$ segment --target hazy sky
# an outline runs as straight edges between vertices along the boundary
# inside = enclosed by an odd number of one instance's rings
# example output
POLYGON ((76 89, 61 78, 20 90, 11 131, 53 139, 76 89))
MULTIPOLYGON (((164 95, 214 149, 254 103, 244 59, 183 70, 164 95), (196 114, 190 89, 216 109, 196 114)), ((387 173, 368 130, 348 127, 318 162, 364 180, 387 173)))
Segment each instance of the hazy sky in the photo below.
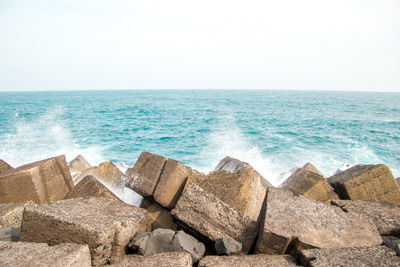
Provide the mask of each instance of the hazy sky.
POLYGON ((221 0, 183 1, 83 0, 0 0, 0 90, 132 89, 151 88, 224 88, 291 89, 350 90, 400 91, 400 0, 334 0, 302 0, 247 1, 221 0))

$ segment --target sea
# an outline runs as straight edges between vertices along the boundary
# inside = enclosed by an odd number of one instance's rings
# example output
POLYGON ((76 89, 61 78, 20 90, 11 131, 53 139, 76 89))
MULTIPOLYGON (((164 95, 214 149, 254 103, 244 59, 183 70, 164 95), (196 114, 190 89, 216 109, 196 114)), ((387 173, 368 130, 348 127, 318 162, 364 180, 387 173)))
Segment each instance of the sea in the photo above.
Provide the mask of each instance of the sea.
POLYGON ((208 173, 227 155, 251 164, 255 169, 274 185, 282 183, 295 168, 310 162, 328 177, 355 164, 387 164, 396 178, 400 175, 400 93, 365 92, 266 90, 91 90, 80 91, 0 92, 0 158, 15 167, 27 163, 63 154, 70 160, 81 154, 94 166, 109 159, 123 170, 133 165, 142 151, 147 151, 180 161, 196 170, 208 173))

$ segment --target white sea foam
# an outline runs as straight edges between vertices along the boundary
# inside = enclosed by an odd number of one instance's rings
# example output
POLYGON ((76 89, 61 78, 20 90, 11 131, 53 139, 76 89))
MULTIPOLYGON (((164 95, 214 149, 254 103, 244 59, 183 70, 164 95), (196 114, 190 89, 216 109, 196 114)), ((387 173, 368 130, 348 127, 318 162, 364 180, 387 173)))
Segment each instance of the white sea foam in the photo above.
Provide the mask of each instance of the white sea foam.
POLYGON ((48 109, 46 113, 33 120, 27 120, 16 114, 15 130, 4 135, 0 141, 0 157, 13 166, 17 166, 39 160, 63 154, 66 155, 67 160, 71 160, 81 153, 89 162, 96 165, 104 161, 101 147, 95 146, 82 147, 74 141, 68 129, 64 125, 62 119, 62 115, 64 111, 63 107, 58 106, 53 108, 48 109))

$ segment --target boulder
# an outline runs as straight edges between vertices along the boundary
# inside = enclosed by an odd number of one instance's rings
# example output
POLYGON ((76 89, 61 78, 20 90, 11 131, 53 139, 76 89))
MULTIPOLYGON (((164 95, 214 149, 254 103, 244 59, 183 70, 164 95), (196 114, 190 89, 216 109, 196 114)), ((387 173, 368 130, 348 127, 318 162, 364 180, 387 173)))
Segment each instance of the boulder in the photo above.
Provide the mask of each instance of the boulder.
POLYGON ((3 172, 4 173, 12 170, 15 169, 6 162, 0 159, 0 176, 3 172))
POLYGON ((127 176, 116 167, 115 164, 110 161, 107 161, 102 163, 98 166, 91 167, 80 172, 74 179, 75 184, 79 183, 82 179, 88 175, 95 177, 96 179, 109 186, 116 187, 120 187, 124 185, 126 180, 127 180, 127 176))
POLYGON ((68 166, 70 170, 71 175, 73 178, 77 175, 78 175, 83 171, 93 166, 81 155, 79 155, 76 157, 68 163, 68 166))
POLYGON ((400 238, 393 236, 383 236, 382 239, 383 239, 383 243, 382 244, 395 251, 397 256, 400 256, 400 238))
POLYGON ((295 259, 289 255, 265 255, 259 254, 257 255, 253 255, 231 256, 207 256, 203 258, 199 261, 198 267, 231 267, 235 266, 248 267, 258 266, 269 267, 293 267, 298 266, 295 259))
POLYGON ((206 242, 211 240, 213 242, 222 237, 230 237, 242 243, 243 246, 242 253, 247 253, 250 249, 256 237, 258 230, 258 225, 256 221, 244 215, 231 206, 227 204, 210 193, 193 183, 189 183, 171 213, 183 227, 206 242))
POLYGON ((183 252, 168 252, 164 253, 161 253, 148 256, 131 255, 127 255, 122 257, 115 258, 110 265, 106 266, 113 267, 155 267, 153 266, 162 267, 168 267, 172 266, 177 267, 192 267, 192 262, 190 254, 183 252))
POLYGON ((354 247, 342 248, 320 249, 308 249, 302 251, 299 258, 302 265, 312 267, 334 267, 338 266, 345 267, 352 267, 356 266, 371 267, 382 266, 389 267, 391 266, 396 267, 400 266, 400 258, 396 256, 395 252, 388 248, 383 246, 377 246, 375 247, 354 247))
POLYGON ((9 171, 4 173, 0 174, 0 203, 14 203, 27 201, 31 200, 37 203, 50 203, 62 199, 71 191, 74 186, 64 155, 28 164, 9 171))
POLYGON ((329 178, 328 179, 329 183, 333 186, 335 190, 339 195, 341 199, 362 200, 382 200, 391 202, 400 205, 400 189, 395 180, 388 166, 382 164, 377 165, 357 165, 352 167, 329 178))
POLYGON ((171 210, 175 205, 183 190, 188 177, 192 172, 191 168, 190 168, 175 160, 169 159, 166 162, 159 179, 153 195, 154 200, 163 206, 171 210))
POLYGON ((125 185, 145 197, 152 196, 167 159, 161 156, 157 155, 147 152, 142 152, 140 156, 133 167, 128 169, 126 173, 128 178, 125 185))
POLYGON ((100 197, 104 197, 112 200, 116 200, 121 201, 120 199, 105 186, 92 176, 88 175, 76 185, 73 189, 65 198, 66 199, 80 198, 100 197))
POLYGON ((8 242, 0 241, 0 265, 4 267, 27 266, 54 266, 77 267, 91 267, 90 251, 87 245, 65 243, 53 246, 43 243, 8 242))
POLYGON ((0 228, 0 241, 4 241, 19 242, 20 230, 19 228, 15 228, 5 227, 4 228, 0 228))
POLYGON ((353 212, 365 217, 366 220, 371 219, 375 224, 381 236, 382 235, 391 235, 400 237, 400 208, 395 204, 389 202, 381 201, 350 200, 336 200, 331 202, 332 204, 339 207, 343 210, 347 212, 353 212))
POLYGON ((189 179, 191 182, 196 184, 202 188, 227 204, 230 205, 242 214, 247 216, 253 220, 257 221, 266 193, 266 188, 271 185, 256 171, 248 164, 231 158, 226 158, 221 161, 216 168, 219 171, 214 171, 207 175, 203 175, 195 172, 189 179))
POLYGON ((229 237, 222 237, 224 238, 220 238, 215 241, 215 250, 218 255, 232 255, 239 254, 242 249, 242 244, 239 242, 229 237))
POLYGON ((307 163, 304 167, 296 170, 292 175, 288 177, 286 181, 281 184, 280 187, 281 188, 288 190, 292 192, 296 195, 300 195, 320 201, 324 201, 324 202, 339 198, 327 180, 311 163, 307 163))
POLYGON ((15 203, 10 203, 0 204, 0 227, 20 228, 21 226, 22 217, 25 207, 34 205, 35 204, 31 201, 27 202, 15 203))
POLYGON ((22 219, 20 240, 30 242, 42 242, 54 245, 65 242, 70 242, 82 244, 88 244, 91 252, 92 264, 96 266, 104 264, 110 260, 111 256, 117 256, 124 255, 128 244, 130 240, 136 233, 149 231, 151 221, 144 210, 136 207, 125 204, 119 201, 115 201, 104 198, 91 198, 87 199, 80 198, 74 199, 62 200, 52 204, 35 205, 32 207, 26 207, 22 219))
POLYGON ((337 207, 321 202, 301 196, 296 196, 289 191, 277 188, 268 188, 265 206, 266 206, 266 211, 261 224, 259 236, 255 248, 256 253, 269 254, 279 254, 288 253, 296 255, 300 249, 309 248, 335 248, 357 246, 376 246, 381 244, 382 240, 375 226, 372 222, 365 220, 357 214, 347 213, 337 207))

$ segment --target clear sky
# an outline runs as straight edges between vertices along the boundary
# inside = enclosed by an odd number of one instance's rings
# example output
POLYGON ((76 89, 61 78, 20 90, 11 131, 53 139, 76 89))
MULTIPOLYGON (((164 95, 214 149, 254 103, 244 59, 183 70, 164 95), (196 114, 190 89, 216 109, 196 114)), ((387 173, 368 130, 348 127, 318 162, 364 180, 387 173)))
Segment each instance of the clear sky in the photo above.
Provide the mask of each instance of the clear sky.
POLYGON ((400 91, 400 0, 302 0, 245 1, 225 0, 180 1, 174 0, 144 1, 119 0, 0 0, 0 90, 42 90, 179 88, 219 88, 342 90, 400 91))

